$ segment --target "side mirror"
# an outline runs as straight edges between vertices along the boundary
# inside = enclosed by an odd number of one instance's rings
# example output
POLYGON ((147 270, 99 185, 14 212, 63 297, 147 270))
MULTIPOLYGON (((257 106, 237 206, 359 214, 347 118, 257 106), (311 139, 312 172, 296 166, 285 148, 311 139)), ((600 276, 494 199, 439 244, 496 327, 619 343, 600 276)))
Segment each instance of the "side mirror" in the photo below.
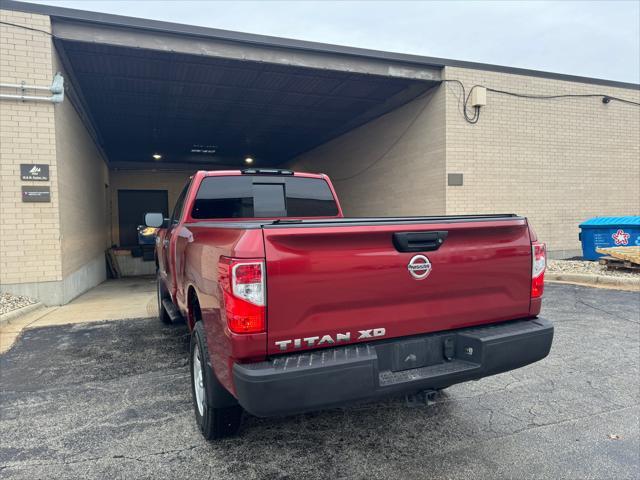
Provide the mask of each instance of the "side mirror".
POLYGON ((164 216, 162 213, 145 213, 145 224, 149 227, 162 228, 166 227, 166 224, 164 216))

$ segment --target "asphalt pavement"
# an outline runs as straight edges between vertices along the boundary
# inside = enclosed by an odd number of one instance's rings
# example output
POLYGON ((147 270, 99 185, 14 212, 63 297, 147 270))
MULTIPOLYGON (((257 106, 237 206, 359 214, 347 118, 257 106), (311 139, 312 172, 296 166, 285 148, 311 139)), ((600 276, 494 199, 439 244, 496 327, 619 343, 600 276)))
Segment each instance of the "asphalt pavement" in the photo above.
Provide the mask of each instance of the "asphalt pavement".
POLYGON ((640 293, 555 284, 546 286, 543 315, 555 323, 555 339, 550 357, 531 366, 474 382, 453 386, 438 395, 433 404, 409 408, 403 398, 289 417, 266 419, 245 416, 240 436, 211 444, 201 438, 193 417, 188 374, 188 334, 185 326, 163 326, 156 318, 54 326, 25 330, 10 351, 0 356, 0 479, 66 478, 130 479, 135 478, 297 479, 334 478, 379 479, 475 478, 640 479, 640 293))

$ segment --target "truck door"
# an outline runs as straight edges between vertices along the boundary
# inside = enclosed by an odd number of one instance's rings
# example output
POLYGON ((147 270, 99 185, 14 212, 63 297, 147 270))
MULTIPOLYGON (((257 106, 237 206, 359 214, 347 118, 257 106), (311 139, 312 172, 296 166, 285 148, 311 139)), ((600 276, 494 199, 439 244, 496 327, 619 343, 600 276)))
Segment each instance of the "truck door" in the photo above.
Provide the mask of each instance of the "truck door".
POLYGON ((176 281, 176 271, 179 266, 176 260, 176 244, 179 231, 179 227, 182 216, 185 199, 189 188, 190 183, 189 181, 182 191, 177 200, 165 234, 163 238, 161 247, 162 263, 165 267, 164 278, 166 287, 175 299, 177 282, 176 281))

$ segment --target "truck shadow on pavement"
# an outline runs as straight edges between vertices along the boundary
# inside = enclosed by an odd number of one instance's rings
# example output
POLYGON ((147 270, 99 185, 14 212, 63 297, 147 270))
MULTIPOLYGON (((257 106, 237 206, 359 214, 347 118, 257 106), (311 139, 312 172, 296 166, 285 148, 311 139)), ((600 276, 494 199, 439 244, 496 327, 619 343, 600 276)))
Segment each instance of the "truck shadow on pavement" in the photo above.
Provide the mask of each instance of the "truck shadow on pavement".
POLYGON ((640 465, 638 389, 640 346, 639 298, 638 294, 564 285, 548 286, 544 315, 556 323, 556 337, 551 355, 543 361, 520 370, 452 387, 437 396, 433 405, 409 409, 402 398, 294 416, 263 419, 246 415, 239 436, 209 444, 198 433, 193 415, 188 366, 189 335, 185 325, 163 326, 156 318, 56 326, 26 330, 10 351, 0 357, 0 473, 5 478, 180 478, 205 476, 220 478, 375 478, 564 477, 570 472, 572 477, 635 478, 640 465))

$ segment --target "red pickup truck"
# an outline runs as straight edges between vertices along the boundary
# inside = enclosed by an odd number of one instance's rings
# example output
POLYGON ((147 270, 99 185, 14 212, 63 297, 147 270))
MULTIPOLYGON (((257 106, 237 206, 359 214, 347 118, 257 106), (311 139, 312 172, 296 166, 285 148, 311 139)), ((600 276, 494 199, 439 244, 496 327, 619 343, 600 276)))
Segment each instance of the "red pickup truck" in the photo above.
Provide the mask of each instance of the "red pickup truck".
POLYGON ((240 171, 198 171, 181 192, 170 220, 157 213, 147 213, 146 224, 160 229, 156 238, 160 319, 168 323, 184 318, 191 333, 190 365, 195 414, 200 429, 208 440, 237 432, 243 410, 257 416, 281 415, 325 408, 392 395, 431 391, 521 367, 544 358, 550 351, 554 326, 540 317, 546 246, 538 241, 525 218, 513 214, 492 215, 373 218, 345 218, 328 176, 271 169, 249 169, 240 171))

